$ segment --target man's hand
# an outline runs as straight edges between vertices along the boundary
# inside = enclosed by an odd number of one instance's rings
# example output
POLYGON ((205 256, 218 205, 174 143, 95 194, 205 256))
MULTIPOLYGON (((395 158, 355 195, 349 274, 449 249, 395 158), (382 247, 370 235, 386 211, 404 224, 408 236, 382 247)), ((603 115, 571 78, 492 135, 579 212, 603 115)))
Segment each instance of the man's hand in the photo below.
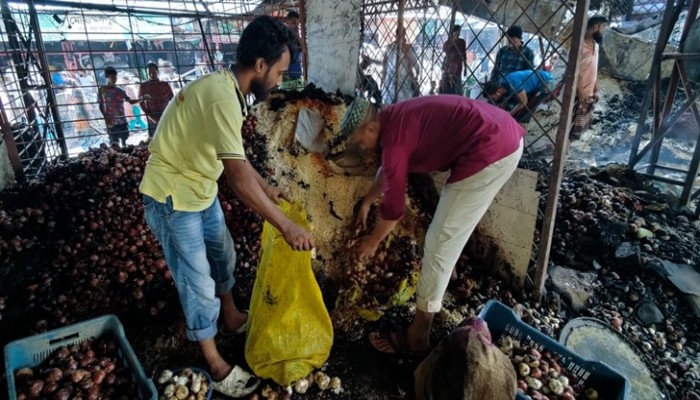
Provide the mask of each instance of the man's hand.
POLYGON ((357 227, 362 227, 362 230, 365 230, 367 227, 367 217, 370 210, 370 205, 363 201, 362 201, 357 213, 354 226, 357 227))
POLYGON ((290 222, 281 232, 285 240, 293 250, 298 251, 309 251, 313 249, 314 245, 313 240, 309 232, 298 226, 290 222))
POLYGON ((366 236, 361 238, 355 247, 355 252, 359 261, 365 262, 372 258, 376 252, 379 244, 374 242, 370 236, 366 236))
POLYGON ((292 202, 291 198, 287 194, 277 187, 268 184, 264 191, 268 198, 276 204, 279 204, 282 199, 286 200, 291 203, 292 202))

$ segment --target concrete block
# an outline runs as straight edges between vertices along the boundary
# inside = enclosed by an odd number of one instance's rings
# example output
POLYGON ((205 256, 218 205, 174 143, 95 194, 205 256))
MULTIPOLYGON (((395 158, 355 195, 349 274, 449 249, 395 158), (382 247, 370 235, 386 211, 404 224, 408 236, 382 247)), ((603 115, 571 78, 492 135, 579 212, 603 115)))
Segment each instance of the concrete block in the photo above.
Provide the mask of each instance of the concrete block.
POLYGON ((536 190, 538 174, 533 171, 518 169, 498 194, 467 245, 466 251, 471 259, 487 267, 494 268, 508 282, 513 286, 520 287, 524 284, 532 253, 532 247, 535 229, 539 199, 539 194, 536 190))
MULTIPOLYGON (((600 70, 618 78, 636 81, 646 81, 651 69, 652 61, 657 42, 643 39, 636 36, 628 35, 610 29, 605 32, 600 50, 599 64, 600 70)), ((673 65, 672 61, 664 61, 661 68, 662 77, 670 77, 673 65)), ((674 46, 668 45, 665 52, 674 52, 678 50, 674 46)))
POLYGON ((306 25, 308 72, 307 77, 310 82, 327 91, 334 92, 339 89, 345 94, 353 95, 356 81, 360 46, 361 14, 362 0, 352 0, 332 2, 321 0, 307 0, 306 5, 307 14, 306 25))
MULTIPOLYGON (((700 20, 695 20, 692 25, 684 46, 683 51, 685 53, 700 53, 700 20)), ((696 59, 690 60, 691 59, 685 61, 685 65, 689 80, 696 82, 700 82, 700 61, 696 59)))
MULTIPOLYGON (((524 31, 533 34, 539 32, 548 39, 554 39, 561 26, 566 10, 561 0, 541 0, 537 1, 517 0, 460 0, 460 6, 463 13, 484 19, 506 27, 513 25, 520 25, 524 31)), ((451 5, 452 1, 442 0, 444 5, 451 5)))

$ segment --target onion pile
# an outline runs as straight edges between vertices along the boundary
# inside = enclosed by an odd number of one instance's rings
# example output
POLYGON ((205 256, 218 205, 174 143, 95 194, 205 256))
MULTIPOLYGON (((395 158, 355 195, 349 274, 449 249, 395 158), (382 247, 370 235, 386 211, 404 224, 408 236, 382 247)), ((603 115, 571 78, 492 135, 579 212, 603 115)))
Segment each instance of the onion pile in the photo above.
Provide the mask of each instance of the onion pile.
MULTIPOLYGON (((374 256, 368 262, 361 262, 357 261, 354 247, 362 237, 369 235, 374 228, 378 217, 378 206, 372 205, 368 214, 366 229, 348 233, 345 247, 338 250, 335 259, 340 260, 350 266, 345 272, 346 278, 342 280, 341 297, 352 301, 352 306, 367 310, 383 310, 397 293, 402 284, 411 279, 411 275, 420 269, 422 252, 415 237, 390 235, 381 243, 374 256)), ((341 306, 338 315, 342 314, 345 308, 341 306)))
MULTIPOLYGON (((240 273, 250 274, 250 286, 254 277, 254 273, 258 263, 263 220, 249 209, 236 195, 223 175, 219 183, 219 198, 229 229, 234 240, 234 244, 237 255, 237 269, 241 269, 240 273)), ((242 133, 245 144, 246 157, 254 168, 266 179, 269 175, 267 168, 267 150, 265 137, 256 132, 257 121, 255 117, 251 115, 244 122, 242 133)))
MULTIPOLYGON (((0 288, 0 321, 5 306, 19 308, 25 316, 20 324, 13 324, 13 336, 45 331, 107 313, 139 318, 159 315, 167 308, 180 312, 177 294, 159 244, 144 221, 142 197, 138 190, 149 153, 145 145, 120 149, 103 145, 72 159, 60 159, 51 163, 45 176, 26 185, 12 187, 0 193, 0 260, 6 273, 13 276, 13 285, 0 288)), ((258 257, 262 221, 236 197, 223 177, 219 197, 237 250, 237 274, 247 270, 248 278, 239 281, 251 286, 258 257)), ((263 165, 266 160, 265 141, 255 131, 254 118, 249 118, 244 125, 247 155, 253 165, 265 176, 263 165)), ((240 287, 243 294, 251 288, 240 287)))
POLYGON ((122 312, 136 310, 155 315, 174 300, 174 288, 159 245, 144 221, 141 198, 138 190, 148 153, 144 146, 119 150, 104 145, 100 148, 89 151, 72 160, 61 159, 51 164, 42 182, 32 181, 29 185, 8 190, 2 193, 3 208, 12 216, 12 222, 4 223, 0 235, 3 241, 16 243, 5 256, 12 269, 26 264, 36 274, 27 278, 21 303, 25 306, 26 315, 35 318, 31 331, 39 332, 109 312, 122 312))
POLYGON ((94 400, 107 398, 128 400, 138 398, 137 389, 130 371, 118 361, 118 344, 115 339, 105 338, 87 340, 81 344, 57 349, 46 361, 34 368, 23 368, 15 371, 15 380, 18 400, 35 399, 45 399, 62 400, 75 399, 94 400))
POLYGON ((534 400, 572 400, 577 399, 598 400, 598 392, 591 388, 586 388, 583 382, 561 365, 559 359, 546 350, 541 352, 535 349, 524 346, 519 341, 505 335, 499 341, 499 349, 509 357, 518 377, 518 390, 530 396, 534 400))
MULTIPOLYGON (((655 189, 640 185, 632 188, 619 187, 606 183, 600 176, 607 176, 604 171, 598 174, 598 179, 590 173, 578 173, 567 177, 562 184, 560 194, 560 207, 558 211, 552 248, 552 257, 555 262, 588 270, 595 255, 601 260, 606 252, 612 254, 622 242, 634 242, 646 257, 658 257, 682 263, 700 263, 699 247, 697 240, 698 228, 691 223, 693 216, 688 210, 676 211, 655 189)), ((607 178, 614 183, 616 178, 607 178)))
POLYGON ((347 275, 350 283, 359 286, 362 291, 362 297, 356 302, 357 306, 363 309, 380 309, 387 304, 398 291, 402 282, 410 278, 412 273, 419 270, 421 263, 418 246, 416 239, 405 236, 392 238, 390 244, 385 248, 386 241, 381 244, 374 258, 366 263, 355 263, 354 268, 348 270, 347 275))

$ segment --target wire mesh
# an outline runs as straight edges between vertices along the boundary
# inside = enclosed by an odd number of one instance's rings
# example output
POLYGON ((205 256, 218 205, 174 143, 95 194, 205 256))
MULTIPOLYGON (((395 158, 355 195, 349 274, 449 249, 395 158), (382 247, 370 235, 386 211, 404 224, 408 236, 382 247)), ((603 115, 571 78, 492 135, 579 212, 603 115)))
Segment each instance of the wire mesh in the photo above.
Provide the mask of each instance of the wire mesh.
POLYGON ((11 134, 14 138, 14 145, 11 151, 16 152, 21 160, 22 170, 29 175, 40 173, 43 169, 44 164, 42 160, 55 157, 61 154, 61 148, 55 144, 58 136, 54 119, 50 109, 46 82, 41 73, 42 69, 40 60, 32 54, 36 51, 36 43, 32 41, 33 29, 28 13, 20 14, 12 18, 9 9, 3 3, 2 58, 2 101, 6 117, 11 129, 11 134))
MULTIPOLYGON (((457 94, 475 98, 482 97, 484 86, 489 80, 506 79, 506 73, 494 71, 500 50, 508 46, 505 31, 510 27, 494 22, 500 20, 496 14, 503 13, 507 2, 499 2, 496 7, 486 9, 486 18, 474 17, 485 14, 480 2, 475 2, 472 10, 463 10, 457 1, 455 7, 437 6, 431 1, 410 0, 389 2, 376 0, 368 0, 363 3, 363 36, 360 60, 359 92, 386 105, 413 97, 441 93, 457 94), (454 25, 457 25, 459 39, 449 37, 454 25)), ((560 103, 555 90, 565 69, 568 57, 565 47, 553 40, 556 36, 550 33, 544 34, 538 29, 523 34, 523 45, 532 56, 521 63, 523 69, 544 71, 553 75, 552 82, 547 82, 537 73, 532 78, 540 81, 540 100, 524 104, 519 116, 528 127, 527 151, 532 153, 551 152, 553 148, 553 130, 557 128, 560 103)), ((536 26, 539 21, 543 29, 552 25, 552 21, 565 15, 570 19, 573 14, 567 2, 555 0, 552 7, 553 12, 545 18, 530 13, 536 0, 509 2, 511 8, 520 8, 512 24, 536 26)), ((498 102, 513 105, 517 93, 498 102)))
POLYGON ((590 9, 598 14, 606 16, 611 22, 634 21, 638 21, 650 18, 660 18, 665 8, 665 1, 661 0, 592 0, 590 3, 590 9))
MULTIPOLYGON (((568 49, 572 35, 571 24, 574 14, 571 2, 559 0, 490 1, 487 6, 481 1, 446 1, 439 5, 431 1, 410 0, 398 1, 364 0, 363 8, 362 44, 357 92, 385 105, 415 97, 440 93, 455 94, 484 100, 510 110, 514 116, 527 130, 525 154, 521 166, 536 170, 541 176, 540 187, 547 188, 555 145, 556 132, 559 125, 562 99, 563 76, 570 59, 568 49), (522 45, 511 43, 505 32, 514 24, 523 27, 522 45), (485 89, 490 80, 507 90, 501 97, 485 95, 485 89), (523 81, 531 81, 531 89, 525 90, 510 85, 515 79, 511 72, 526 71, 518 77, 523 81), (510 56, 510 65, 504 61, 504 54, 510 56), (522 91, 527 96, 523 101, 518 93, 522 91)), ((538 213, 543 215, 545 192, 538 213)), ((536 243, 533 258, 539 252, 536 243)))
MULTIPOLYGON (((114 67, 118 72, 116 85, 124 90, 130 99, 138 99, 140 85, 148 80, 147 63, 156 63, 159 68, 159 79, 168 83, 174 95, 189 82, 209 72, 223 68, 235 61, 237 45, 241 32, 254 16, 261 13, 282 17, 297 6, 296 2, 271 2, 236 0, 224 2, 195 2, 177 1, 149 2, 150 13, 141 1, 114 1, 110 7, 100 4, 86 4, 84 8, 72 8, 56 5, 35 7, 39 32, 32 29, 30 7, 21 2, 6 3, 0 30, 3 46, 0 52, 2 67, 2 101, 11 123, 25 175, 30 178, 41 173, 49 161, 59 156, 74 156, 88 149, 110 141, 107 126, 99 104, 99 89, 107 83, 104 71, 105 67, 114 67), (55 119, 50 111, 52 105, 48 90, 54 93, 57 113, 55 119), (48 79, 42 76, 41 47, 45 56, 48 79), (11 46, 10 35, 18 38, 19 48, 11 46), (56 134, 57 126, 61 126, 63 135, 56 134), (16 24, 15 34, 7 24, 16 24), (36 41, 39 34, 43 40, 42 46, 36 41)), ((128 122, 129 136, 127 144, 137 144, 147 139, 149 132, 149 118, 143 103, 130 104, 124 101, 124 114, 128 122)))

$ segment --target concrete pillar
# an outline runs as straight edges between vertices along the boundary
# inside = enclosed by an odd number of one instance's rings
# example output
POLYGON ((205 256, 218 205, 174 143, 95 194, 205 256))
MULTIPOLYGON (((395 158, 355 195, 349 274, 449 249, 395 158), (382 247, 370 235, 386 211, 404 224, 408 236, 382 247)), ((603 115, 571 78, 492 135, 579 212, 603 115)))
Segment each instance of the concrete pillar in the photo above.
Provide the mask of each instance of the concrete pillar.
POLYGON ((8 155, 7 148, 4 142, 0 142, 0 191, 14 183, 15 178, 13 169, 8 155))
POLYGON ((308 51, 308 81, 329 92, 335 92, 338 88, 342 93, 350 95, 354 94, 357 75, 361 33, 361 0, 330 1, 324 0, 306 0, 306 35, 308 51))

